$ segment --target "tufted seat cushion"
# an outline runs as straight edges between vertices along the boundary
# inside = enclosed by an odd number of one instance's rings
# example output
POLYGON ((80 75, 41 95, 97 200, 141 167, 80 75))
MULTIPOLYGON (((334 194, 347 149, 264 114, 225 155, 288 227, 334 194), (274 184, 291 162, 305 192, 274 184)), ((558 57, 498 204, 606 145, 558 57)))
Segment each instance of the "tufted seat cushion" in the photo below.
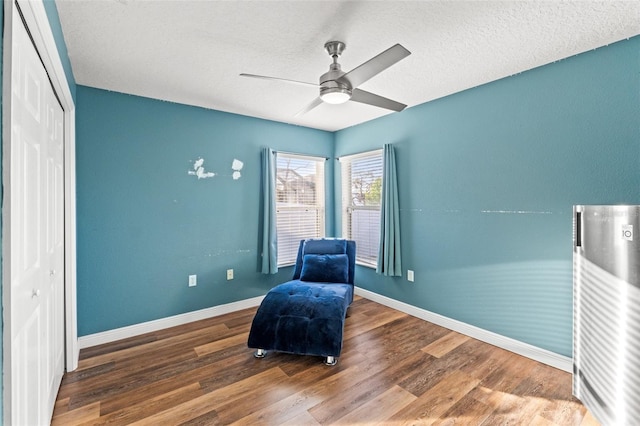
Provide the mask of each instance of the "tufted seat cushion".
POLYGON ((268 292, 256 314, 249 334, 248 347, 305 355, 328 356, 339 357, 341 350, 345 316, 348 307, 353 298, 353 285, 345 284, 305 282, 298 280, 293 280, 274 287, 268 292))

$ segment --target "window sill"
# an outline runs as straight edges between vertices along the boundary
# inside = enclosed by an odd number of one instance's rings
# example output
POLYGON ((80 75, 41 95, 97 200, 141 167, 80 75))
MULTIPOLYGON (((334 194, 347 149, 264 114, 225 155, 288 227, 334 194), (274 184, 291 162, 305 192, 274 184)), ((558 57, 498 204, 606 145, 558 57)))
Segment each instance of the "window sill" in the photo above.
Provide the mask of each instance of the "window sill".
POLYGON ((375 270, 377 266, 376 264, 369 263, 358 261, 356 261, 356 265, 365 267, 370 268, 375 270))

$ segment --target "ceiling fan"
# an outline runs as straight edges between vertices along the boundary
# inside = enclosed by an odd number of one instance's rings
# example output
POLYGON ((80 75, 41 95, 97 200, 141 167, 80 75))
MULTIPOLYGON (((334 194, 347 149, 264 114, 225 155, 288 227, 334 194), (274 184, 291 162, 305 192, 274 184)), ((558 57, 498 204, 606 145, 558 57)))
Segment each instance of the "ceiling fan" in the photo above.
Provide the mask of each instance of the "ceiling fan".
POLYGON ((412 53, 398 43, 348 72, 342 71, 338 59, 346 47, 345 43, 338 41, 330 41, 324 44, 324 48, 333 60, 328 71, 320 77, 319 84, 310 83, 294 80, 244 73, 239 76, 281 81, 319 88, 319 97, 314 100, 295 116, 303 115, 324 102, 331 104, 341 104, 350 100, 395 111, 402 111, 406 105, 378 95, 359 89, 360 85, 412 53))

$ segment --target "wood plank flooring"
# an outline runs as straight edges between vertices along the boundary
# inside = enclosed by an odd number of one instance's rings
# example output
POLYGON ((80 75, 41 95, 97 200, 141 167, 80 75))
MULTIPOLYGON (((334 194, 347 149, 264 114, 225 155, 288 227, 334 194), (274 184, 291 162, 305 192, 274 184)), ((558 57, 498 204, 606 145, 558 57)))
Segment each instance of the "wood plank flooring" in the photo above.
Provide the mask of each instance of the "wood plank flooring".
POLYGON ((442 425, 598 425, 583 406, 571 396, 571 375, 564 372, 424 321, 357 296, 346 320, 343 350, 337 366, 325 366, 320 357, 298 356, 270 352, 265 359, 256 359, 246 343, 255 308, 245 310, 83 350, 78 370, 65 375, 57 400, 52 423, 58 425, 134 424, 139 425, 368 425, 372 424, 397 425, 427 424, 442 425))

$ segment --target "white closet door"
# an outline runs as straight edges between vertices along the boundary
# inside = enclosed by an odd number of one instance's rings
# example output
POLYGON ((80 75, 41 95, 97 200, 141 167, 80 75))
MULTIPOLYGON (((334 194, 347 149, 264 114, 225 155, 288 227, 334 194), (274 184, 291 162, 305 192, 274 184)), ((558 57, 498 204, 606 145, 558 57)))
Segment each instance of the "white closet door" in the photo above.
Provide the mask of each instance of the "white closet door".
POLYGON ((11 358, 12 390, 11 423, 17 425, 48 425, 64 368, 64 209, 63 170, 63 112, 43 66, 18 13, 14 7, 11 112, 10 222, 11 330, 11 358))

